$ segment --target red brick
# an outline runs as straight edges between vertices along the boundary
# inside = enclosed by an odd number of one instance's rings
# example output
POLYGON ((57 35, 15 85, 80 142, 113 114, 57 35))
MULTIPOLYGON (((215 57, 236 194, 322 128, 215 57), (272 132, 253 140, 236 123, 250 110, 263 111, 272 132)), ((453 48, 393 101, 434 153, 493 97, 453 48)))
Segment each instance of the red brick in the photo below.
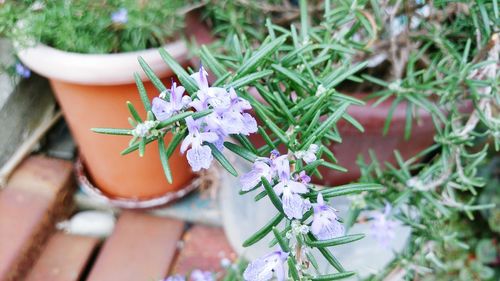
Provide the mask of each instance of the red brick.
POLYGON ((61 233, 55 233, 50 239, 46 247, 38 260, 26 279, 26 281, 79 281, 83 272, 100 240, 95 238, 72 235, 61 233))
POLYGON ((180 221, 148 215, 143 213, 126 211, 120 216, 113 234, 105 243, 89 275, 87 281, 107 281, 114 280, 127 281, 150 280, 159 280, 164 277, 167 273, 176 253, 178 241, 181 237, 184 227, 184 223, 180 221))
POLYGON ((31 267, 40 249, 53 229, 54 222, 69 210, 68 206, 71 199, 70 193, 72 185, 72 166, 70 162, 38 156, 33 156, 24 161, 13 174, 5 189, 0 192, 0 280, 21 280, 27 269, 31 267))
POLYGON ((175 265, 170 274, 186 274, 195 269, 206 270, 214 272, 217 272, 221 270, 221 259, 226 258, 234 262, 237 256, 231 247, 222 229, 218 227, 212 227, 199 225, 195 225, 186 232, 183 238, 184 244, 175 265))

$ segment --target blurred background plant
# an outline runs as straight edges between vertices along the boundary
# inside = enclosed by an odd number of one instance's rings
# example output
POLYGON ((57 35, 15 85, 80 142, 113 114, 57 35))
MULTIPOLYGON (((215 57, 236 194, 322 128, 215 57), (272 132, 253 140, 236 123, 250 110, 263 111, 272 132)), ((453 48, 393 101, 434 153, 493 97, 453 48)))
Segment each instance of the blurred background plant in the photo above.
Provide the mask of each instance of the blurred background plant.
POLYGON ((96 1, 86 0, 68 1, 19 0, 21 1, 4 1, 0 6, 0 35, 11 39, 22 46, 31 46, 37 43, 42 43, 64 51, 82 53, 113 53, 134 51, 158 47, 181 35, 178 31, 184 26, 183 8, 189 7, 195 1, 188 1, 174 0, 170 1, 150 0, 137 1, 133 0, 118 0, 96 1))
MULTIPOLYGON (((223 60, 226 69, 237 70, 238 61, 245 58, 245 53, 232 48, 240 45, 239 41, 257 45, 263 38, 253 34, 272 34, 292 23, 292 34, 304 34, 293 38, 293 45, 284 43, 280 48, 294 50, 287 58, 294 63, 284 64, 285 70, 275 67, 272 74, 282 78, 285 96, 292 98, 291 84, 308 85, 320 80, 328 91, 332 85, 341 93, 366 92, 369 98, 377 98, 376 105, 383 101, 392 99, 392 105, 384 127, 379 129, 385 134, 390 130, 393 111, 400 104, 406 104, 405 139, 411 141, 413 124, 420 122, 419 108, 431 113, 436 133, 435 144, 410 159, 404 159, 395 151, 398 164, 380 163, 374 154, 368 159, 360 159, 359 163, 363 173, 362 182, 383 184, 387 189, 355 197, 358 202, 351 207, 348 223, 371 221, 370 217, 357 217, 364 210, 381 210, 387 203, 393 207, 387 218, 412 227, 412 234, 405 251, 398 256, 385 271, 368 278, 375 280, 415 280, 497 280, 499 275, 498 218, 498 159, 493 157, 500 147, 499 92, 499 32, 500 22, 498 1, 319 1, 310 4, 311 25, 306 31, 295 16, 288 22, 273 21, 275 13, 265 23, 261 16, 262 10, 254 9, 244 1, 226 1, 225 5, 246 5, 247 9, 235 11, 231 10, 225 15, 211 14, 223 23, 220 32, 227 35, 224 46, 214 46, 214 56, 223 60), (354 74, 364 80, 351 76, 341 83, 326 74, 332 69, 354 74), (232 25, 231 20, 238 12, 245 17, 247 26, 232 25), (358 70, 346 65, 366 61, 358 70), (333 46, 341 52, 327 52, 325 46, 333 46), (324 13, 314 13, 317 7, 324 9, 324 13), (309 56, 316 58, 311 68, 309 56)), ((285 115, 281 120, 276 122, 280 128, 287 128, 285 115)), ((295 9, 294 3, 290 2, 276 7, 295 9)), ((316 95, 316 91, 307 89, 299 94, 316 95)), ((273 106, 276 101, 269 97, 265 101, 273 106)), ((258 91, 270 85, 255 85, 258 91)), ((284 115, 278 106, 274 113, 284 115)))

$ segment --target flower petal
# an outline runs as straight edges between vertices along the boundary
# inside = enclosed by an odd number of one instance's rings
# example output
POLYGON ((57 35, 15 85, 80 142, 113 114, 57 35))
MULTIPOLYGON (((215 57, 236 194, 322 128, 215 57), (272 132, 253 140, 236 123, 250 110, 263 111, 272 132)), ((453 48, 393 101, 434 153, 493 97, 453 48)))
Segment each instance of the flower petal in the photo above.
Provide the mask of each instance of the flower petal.
POLYGON ((187 153, 187 158, 189 163, 194 171, 198 171, 202 169, 207 169, 209 168, 212 161, 213 157, 211 153, 211 149, 208 146, 205 145, 201 146, 196 146, 191 148, 187 153))
POLYGON ((168 102, 160 98, 156 97, 155 97, 152 102, 152 109, 151 109, 157 120, 162 121, 166 120, 167 119, 172 116, 172 111, 171 104, 168 102))

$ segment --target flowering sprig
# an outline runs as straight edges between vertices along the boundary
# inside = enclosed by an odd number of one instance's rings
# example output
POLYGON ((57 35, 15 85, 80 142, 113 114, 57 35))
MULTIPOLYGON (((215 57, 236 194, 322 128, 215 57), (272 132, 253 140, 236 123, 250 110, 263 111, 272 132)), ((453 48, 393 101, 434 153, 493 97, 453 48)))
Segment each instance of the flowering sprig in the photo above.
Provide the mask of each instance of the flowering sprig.
MULTIPOLYGON (((329 138, 338 139, 334 131, 328 132, 345 113, 348 106, 357 100, 344 98, 332 90, 324 89, 319 99, 315 96, 291 99, 277 92, 272 101, 261 85, 261 79, 273 72, 268 70, 256 70, 271 56, 277 52, 288 36, 283 34, 281 38, 262 46, 242 64, 243 70, 238 71, 231 80, 226 81, 226 87, 210 86, 208 82, 208 74, 203 66, 198 72, 188 74, 165 50, 160 50, 160 54, 177 75, 181 85, 173 83, 168 91, 142 59, 141 65, 160 93, 151 104, 137 75, 136 80, 144 107, 148 114, 148 119, 143 122, 132 105, 128 104, 132 117, 133 129, 93 129, 98 132, 133 136, 133 140, 124 153, 129 153, 138 149, 142 155, 145 145, 154 141, 158 142, 167 178, 171 177, 168 164, 168 157, 179 144, 194 171, 210 167, 214 157, 228 171, 236 176, 236 171, 221 152, 225 148, 245 159, 252 162, 252 170, 240 176, 241 194, 259 190, 256 200, 268 197, 276 208, 278 214, 268 224, 245 241, 244 246, 251 246, 272 232, 276 238, 272 245, 279 244, 280 249, 274 250, 268 255, 250 263, 244 275, 245 280, 267 280, 274 276, 279 279, 290 278, 297 280, 304 278, 316 278, 317 273, 310 268, 311 248, 317 248, 338 272, 333 274, 333 278, 343 278, 355 274, 345 270, 327 248, 333 246, 352 242, 364 238, 362 234, 346 235, 334 208, 328 205, 329 199, 336 196, 380 189, 376 184, 354 184, 323 190, 311 183, 311 176, 319 175, 318 166, 339 170, 345 170, 334 163, 335 159, 325 144, 329 138), (268 101, 269 105, 263 104, 241 90, 248 85, 254 85, 268 101), (258 132, 267 143, 261 147, 255 147, 247 138, 248 134, 258 132), (174 132, 174 139, 164 148, 163 137, 168 132, 174 132), (286 154, 281 155, 276 148, 281 142, 288 150, 286 154), (294 115, 290 113, 299 103, 302 109, 294 115), (284 220, 286 228, 278 230, 277 225, 284 220), (265 126, 258 126, 255 117, 259 117, 265 126), (325 121, 319 122, 318 116, 328 116, 325 121), (228 137, 233 137, 238 143, 228 142, 228 137), (331 107, 333 100, 337 105, 331 107), (252 109, 255 115, 248 113, 252 109)), ((215 74, 221 65, 210 53, 204 52, 201 57, 215 74)), ((268 81, 278 86, 283 80, 276 80, 270 76, 268 81)), ((315 87, 324 88, 321 83, 315 87)))
MULTIPOLYGON (((352 276, 355 272, 347 271, 330 251, 330 247, 350 243, 363 238, 364 234, 347 234, 339 216, 329 201, 334 197, 382 189, 380 184, 350 184, 333 188, 325 188, 312 183, 312 177, 321 177, 320 166, 339 171, 346 171, 337 164, 334 156, 329 147, 332 142, 342 142, 336 124, 342 118, 362 131, 361 125, 345 112, 351 104, 363 105, 363 101, 337 93, 333 87, 363 68, 365 64, 351 65, 345 61, 339 69, 331 67, 329 59, 341 55, 339 51, 326 45, 311 46, 311 40, 317 40, 317 36, 309 37, 306 30, 302 30, 302 37, 300 41, 293 30, 289 32, 269 24, 270 36, 256 49, 235 37, 232 45, 237 47, 230 52, 231 60, 216 58, 206 47, 202 47, 200 54, 203 63, 217 78, 215 85, 209 85, 207 70, 202 66, 197 73, 188 74, 163 48, 158 52, 177 76, 180 85, 173 84, 169 91, 143 60, 139 59, 141 66, 160 94, 151 105, 138 74, 136 81, 148 118, 143 122, 134 107, 129 104, 134 129, 95 129, 100 132, 135 136, 125 154, 138 149, 141 155, 146 144, 157 141, 167 178, 171 181, 167 157, 180 145, 180 150, 185 153, 193 171, 208 168, 215 158, 229 173, 238 174, 221 152, 225 148, 252 163, 252 170, 240 177, 241 193, 259 192, 254 200, 271 200, 277 214, 266 224, 243 243, 245 247, 251 246, 270 234, 274 236, 269 254, 251 262, 242 276, 247 280, 264 281, 272 278, 300 280, 304 279, 321 280, 340 279, 352 276), (311 253, 314 248, 333 266, 336 272, 321 276, 314 268, 316 258, 311 253), (264 141, 264 145, 257 147, 246 136, 258 132, 264 141), (166 148, 163 138, 168 131, 175 135, 166 148)), ((307 28, 307 13, 303 13, 303 27, 307 28)), ((303 2, 301 8, 306 9, 303 2)))

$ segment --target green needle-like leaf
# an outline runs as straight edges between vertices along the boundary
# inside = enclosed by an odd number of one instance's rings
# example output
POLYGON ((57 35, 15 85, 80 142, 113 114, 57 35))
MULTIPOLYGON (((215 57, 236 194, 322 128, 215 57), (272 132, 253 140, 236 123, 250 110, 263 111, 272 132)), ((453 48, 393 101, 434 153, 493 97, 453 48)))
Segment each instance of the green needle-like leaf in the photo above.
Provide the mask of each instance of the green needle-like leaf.
POLYGON ((266 225, 259 230, 246 240, 244 241, 243 246, 244 247, 248 247, 258 242, 267 235, 267 234, 271 232, 273 227, 277 225, 283 220, 284 216, 282 213, 278 213, 274 218, 269 221, 266 225))
POLYGON ((271 201, 275 207, 279 212, 283 213, 282 203, 280 199, 276 193, 275 193, 273 188, 269 182, 265 177, 261 177, 261 181, 263 184, 265 190, 271 201))
POLYGON ((141 138, 139 142, 139 156, 142 157, 143 157, 145 153, 145 149, 146 143, 145 138, 141 138))
POLYGON ((119 135, 132 135, 132 131, 129 129, 123 129, 105 128, 92 128, 91 130, 94 132, 102 134, 119 135))
MULTIPOLYGON (((121 155, 125 155, 137 150, 138 148, 139 150, 140 143, 135 143, 127 148, 121 152, 121 155)), ((145 144, 148 144, 156 140, 156 138, 146 138, 145 140, 145 144)))
POLYGON ((169 157, 165 149, 165 145, 164 141, 162 137, 161 137, 159 138, 158 139, 158 144, 160 156, 160 158, 164 172, 168 182, 171 183, 172 183, 172 174, 169 166, 168 159, 169 157))
POLYGON ((127 106, 131 114, 135 121, 142 123, 143 122, 141 117, 139 115, 135 108, 131 102, 127 101, 127 106))
POLYGON ((317 248, 319 251, 325 258, 334 268, 340 272, 345 272, 345 270, 339 261, 331 253, 327 248, 317 248))
MULTIPOLYGON (((325 189, 321 191, 323 197, 328 198, 356 193, 360 193, 366 191, 374 191, 382 189, 383 187, 382 185, 374 183, 354 183, 352 184, 343 185, 333 188, 325 189)), ((317 192, 312 192, 307 195, 314 198, 317 196, 317 192)))
POLYGON ((193 112, 191 111, 186 111, 188 112, 183 112, 173 116, 166 120, 160 122, 157 127, 159 129, 167 127, 179 121, 183 120, 187 117, 193 115, 193 112))
POLYGON ((152 111, 151 110, 151 103, 148 97, 146 90, 142 81, 139 74, 138 73, 134 73, 134 77, 137 88, 142 102, 146 112, 152 111))
POLYGON ((210 148, 214 157, 226 170, 234 176, 238 176, 238 174, 234 167, 232 165, 222 153, 211 143, 207 143, 207 144, 210 148))
POLYGON ((215 76, 219 78, 223 76, 227 71, 225 70, 224 66, 219 63, 218 61, 211 53, 205 45, 204 44, 201 48, 200 56, 205 65, 209 67, 211 71, 215 74, 215 76))
POLYGON ((175 134, 170 142, 166 151, 166 154, 169 159, 179 144, 184 138, 186 133, 186 129, 184 129, 184 130, 175 134))
POLYGON ((363 234, 355 234, 351 235, 347 235, 326 240, 306 240, 306 244, 311 247, 319 248, 322 247, 329 247, 350 243, 359 240, 365 237, 365 235, 363 234))
POLYGON ((150 80, 155 87, 160 92, 166 91, 167 90, 165 86, 161 81, 156 75, 149 65, 148 65, 142 57, 138 57, 138 60, 141 67, 144 71, 146 75, 150 80))
POLYGON ((290 255, 287 260, 287 262, 290 274, 292 278, 292 280, 300 281, 299 273, 298 273, 297 269, 297 265, 294 259, 290 255))
POLYGON ((288 36, 283 34, 282 36, 270 41, 269 43, 261 45, 261 47, 238 69, 236 78, 242 77, 249 73, 254 72, 255 69, 265 61, 265 59, 275 52, 285 41, 288 36))
POLYGON ((322 281, 339 280, 354 276, 356 273, 351 271, 349 272, 345 272, 332 274, 319 276, 314 278, 311 278, 312 281, 322 281))
POLYGON ((224 146, 230 150, 231 151, 245 159, 251 162, 253 162, 258 158, 256 157, 259 157, 250 151, 242 147, 232 143, 228 142, 224 142, 224 146))
POLYGON ((182 66, 178 64, 176 60, 164 49, 160 47, 159 51, 160 55, 162 58, 178 77, 178 78, 187 91, 189 93, 192 95, 198 91, 198 87, 196 83, 185 70, 182 66))
POLYGON ((228 85, 228 87, 232 87, 236 89, 251 84, 260 79, 270 76, 273 72, 272 70, 265 70, 263 71, 255 72, 233 81, 228 85))
POLYGON ((289 249, 288 243, 285 239, 281 234, 279 230, 275 227, 273 227, 273 233, 279 244, 282 250, 283 251, 289 253, 290 251, 290 247, 289 249))

